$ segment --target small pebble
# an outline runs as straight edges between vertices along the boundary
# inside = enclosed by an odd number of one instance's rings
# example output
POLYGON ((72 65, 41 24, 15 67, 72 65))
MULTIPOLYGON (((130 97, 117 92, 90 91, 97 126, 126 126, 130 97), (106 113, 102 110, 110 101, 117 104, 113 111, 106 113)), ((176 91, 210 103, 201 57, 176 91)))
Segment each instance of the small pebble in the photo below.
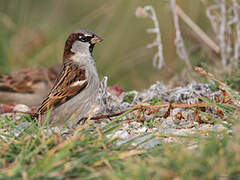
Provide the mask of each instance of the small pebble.
POLYGON ((117 138, 124 139, 128 138, 129 135, 127 131, 123 130, 119 130, 117 131, 112 134, 108 134, 107 137, 110 138, 117 138))
POLYGON ((26 112, 30 112, 31 110, 29 107, 23 104, 17 104, 13 109, 13 111, 17 111, 26 112))
POLYGON ((143 127, 138 129, 138 131, 139 133, 143 133, 147 131, 147 127, 143 126, 143 127))
POLYGON ((222 124, 217 124, 213 126, 213 129, 218 132, 222 132, 222 131, 226 130, 226 126, 225 128, 222 124))

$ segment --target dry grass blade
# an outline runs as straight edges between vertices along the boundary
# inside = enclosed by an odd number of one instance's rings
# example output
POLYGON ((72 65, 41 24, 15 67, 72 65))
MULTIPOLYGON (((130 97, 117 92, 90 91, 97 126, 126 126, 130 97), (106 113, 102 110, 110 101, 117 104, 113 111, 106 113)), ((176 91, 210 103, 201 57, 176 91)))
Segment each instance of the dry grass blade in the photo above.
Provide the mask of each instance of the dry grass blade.
POLYGON ((230 87, 220 80, 218 79, 212 74, 204 70, 203 68, 195 66, 194 69, 194 70, 203 75, 218 83, 220 85, 219 87, 220 89, 225 88, 230 92, 234 94, 236 94, 230 87))
POLYGON ((176 9, 177 7, 177 12, 179 16, 193 31, 201 38, 203 42, 207 44, 207 46, 209 46, 212 50, 218 54, 220 52, 220 48, 219 47, 205 32, 198 26, 197 26, 195 22, 191 20, 191 19, 177 4, 176 9))

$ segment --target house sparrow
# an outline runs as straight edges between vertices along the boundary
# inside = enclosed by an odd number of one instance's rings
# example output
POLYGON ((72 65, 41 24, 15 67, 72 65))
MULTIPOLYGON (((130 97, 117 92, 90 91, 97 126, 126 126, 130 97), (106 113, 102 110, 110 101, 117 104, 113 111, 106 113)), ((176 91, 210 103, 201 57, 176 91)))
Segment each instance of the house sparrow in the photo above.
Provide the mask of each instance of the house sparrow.
POLYGON ((88 116, 91 107, 96 101, 99 85, 99 80, 95 62, 92 55, 93 49, 95 44, 100 42, 104 40, 92 32, 87 30, 78 30, 80 31, 73 32, 68 38, 65 44, 64 52, 63 57, 62 69, 57 78, 50 92, 37 111, 40 121, 44 121, 44 117, 46 116, 46 112, 49 110, 51 111, 50 122, 56 125, 60 125, 65 123, 66 121, 71 122, 71 126, 75 124, 77 120, 84 116, 88 116))
POLYGON ((55 65, 49 68, 39 67, 22 69, 17 71, 10 74, 8 74, 0 75, 0 104, 25 104, 30 106, 35 105, 39 105, 44 97, 48 94, 48 92, 52 86, 53 83, 56 78, 58 73, 59 65, 55 65))

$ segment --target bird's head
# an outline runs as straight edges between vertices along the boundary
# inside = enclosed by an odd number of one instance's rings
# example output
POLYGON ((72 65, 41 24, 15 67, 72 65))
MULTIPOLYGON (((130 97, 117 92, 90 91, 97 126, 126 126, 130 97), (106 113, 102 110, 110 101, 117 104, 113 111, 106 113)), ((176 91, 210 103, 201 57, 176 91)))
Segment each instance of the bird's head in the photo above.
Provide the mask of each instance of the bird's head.
POLYGON ((68 37, 68 38, 65 44, 64 55, 64 59, 65 59, 70 56, 77 54, 86 55, 91 55, 95 44, 96 44, 102 41, 103 39, 98 36, 94 33, 90 31, 86 30, 79 30, 74 32, 68 37))

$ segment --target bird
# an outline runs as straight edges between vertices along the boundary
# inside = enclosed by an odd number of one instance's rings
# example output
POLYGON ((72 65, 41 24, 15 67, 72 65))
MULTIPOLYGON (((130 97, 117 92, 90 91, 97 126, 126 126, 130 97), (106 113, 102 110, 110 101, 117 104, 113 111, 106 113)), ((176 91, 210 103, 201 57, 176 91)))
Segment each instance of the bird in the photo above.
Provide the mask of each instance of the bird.
POLYGON ((24 104, 30 106, 36 106, 40 105, 43 98, 47 95, 57 76, 59 68, 60 68, 59 64, 48 67, 33 67, 21 69, 16 71, 9 74, 1 74, 0 77, 0 104, 24 104))
POLYGON ((51 124, 58 125, 63 125, 67 123, 72 127, 75 126, 76 122, 82 117, 88 116, 91 109, 91 106, 95 104, 98 92, 99 86, 99 79, 95 61, 92 54, 95 44, 96 44, 104 40, 98 36, 94 33, 88 30, 79 30, 70 34, 66 41, 64 49, 62 65, 60 72, 52 88, 46 98, 42 102, 42 103, 36 112, 38 116, 40 123, 45 122, 44 119, 50 110, 50 117, 47 121, 51 124))

